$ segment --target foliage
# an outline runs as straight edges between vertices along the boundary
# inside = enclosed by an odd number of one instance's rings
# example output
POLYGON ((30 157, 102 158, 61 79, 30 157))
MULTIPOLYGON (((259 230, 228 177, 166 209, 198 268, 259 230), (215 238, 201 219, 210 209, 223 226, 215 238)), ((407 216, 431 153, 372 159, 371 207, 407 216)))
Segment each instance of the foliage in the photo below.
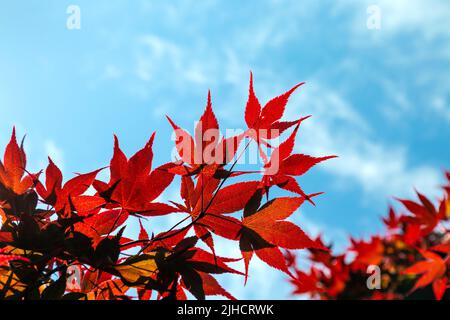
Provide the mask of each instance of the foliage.
MULTIPOLYGON (((308 271, 302 271, 295 264, 295 254, 287 253, 287 261, 296 277, 290 280, 295 289, 293 294, 307 294, 314 298, 327 299, 450 299, 450 295, 447 290, 450 286, 450 233, 448 227, 450 212, 450 173, 446 173, 448 184, 443 187, 443 197, 438 201, 436 206, 426 197, 417 191, 418 202, 404 199, 397 199, 406 210, 398 215, 391 206, 388 216, 382 220, 386 228, 385 234, 372 236, 369 240, 359 240, 351 239, 351 245, 344 253, 338 254, 328 251, 309 250, 311 265, 308 271), (372 266, 378 266, 380 273, 381 279, 379 288, 368 286, 373 284, 375 271, 372 266)), ((323 244, 320 237, 316 240, 323 244)))
POLYGON ((129 158, 123 153, 115 135, 113 156, 108 167, 77 175, 66 182, 58 166, 50 159, 45 172, 31 173, 26 170, 26 156, 23 145, 17 143, 14 129, 0 166, 0 299, 151 299, 186 299, 186 290, 200 300, 209 295, 221 295, 231 299, 232 295, 223 289, 214 277, 215 274, 231 273, 246 279, 251 270, 249 266, 254 255, 269 265, 290 275, 280 248, 326 250, 320 243, 312 240, 294 223, 286 221, 306 200, 310 202, 314 194, 307 195, 300 187, 295 178, 304 174, 314 165, 331 157, 316 158, 293 153, 297 131, 304 118, 293 121, 281 121, 289 97, 300 85, 271 100, 263 108, 255 96, 251 79, 245 118, 248 129, 242 134, 225 138, 219 135, 219 125, 212 108, 211 97, 209 93, 206 108, 192 136, 168 118, 177 138, 176 146, 180 159, 156 167, 152 164, 154 133, 142 149, 129 158), (263 162, 262 177, 255 180, 246 179, 253 171, 237 171, 234 166, 250 144, 256 142, 263 162), (214 239, 218 236, 234 241, 242 253, 242 259, 216 256, 214 239), (169 229, 158 234, 150 233, 152 217, 170 215, 180 217, 179 222, 169 229), (163 192, 178 181, 182 203, 158 201, 163 192), (134 220, 139 220, 140 234, 132 239, 126 236, 125 229, 134 220), (294 128, 292 134, 275 148, 270 144, 289 128, 294 128), (277 187, 291 196, 269 197, 269 191, 277 187), (233 269, 229 264, 243 259, 245 272, 233 269), (109 181, 102 181, 97 177, 101 170, 109 170, 109 181), (270 173, 275 161, 279 170, 270 173))

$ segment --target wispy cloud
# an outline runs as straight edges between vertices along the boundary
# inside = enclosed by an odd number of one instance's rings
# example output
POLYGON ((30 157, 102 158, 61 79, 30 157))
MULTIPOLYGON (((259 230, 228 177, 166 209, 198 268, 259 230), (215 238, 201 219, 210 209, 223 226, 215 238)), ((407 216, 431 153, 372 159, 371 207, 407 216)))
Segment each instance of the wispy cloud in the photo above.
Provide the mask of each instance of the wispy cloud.
POLYGON ((64 169, 64 153, 62 149, 58 147, 54 141, 52 140, 49 140, 45 141, 44 146, 45 154, 47 154, 58 166, 63 172, 64 169))
POLYGON ((339 158, 320 167, 338 177, 342 186, 352 181, 360 185, 367 194, 381 198, 389 196, 410 194, 413 186, 427 193, 436 194, 441 178, 440 170, 426 165, 414 165, 410 163, 408 149, 401 145, 391 145, 376 139, 366 120, 356 112, 356 108, 336 92, 329 88, 312 88, 300 97, 303 109, 318 116, 305 122, 300 133, 301 142, 298 148, 300 152, 311 152, 316 155, 337 154, 339 158))

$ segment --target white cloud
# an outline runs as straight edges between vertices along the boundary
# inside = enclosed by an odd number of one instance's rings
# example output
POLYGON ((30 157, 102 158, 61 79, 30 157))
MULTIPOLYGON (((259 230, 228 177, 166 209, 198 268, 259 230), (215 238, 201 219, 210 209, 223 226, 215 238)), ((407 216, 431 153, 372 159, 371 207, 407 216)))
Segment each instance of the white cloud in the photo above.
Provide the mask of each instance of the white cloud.
POLYGON ((450 6, 448 1, 442 1, 434 0, 428 1, 412 0, 398 0, 396 1, 382 0, 377 3, 382 8, 384 17, 383 22, 387 31, 394 33, 399 33, 407 31, 413 31, 423 35, 428 40, 441 35, 450 36, 450 30, 448 27, 448 19, 450 12, 450 6))
POLYGON ((106 64, 104 71, 103 78, 111 80, 119 79, 122 75, 122 72, 118 66, 112 64, 108 64, 107 66, 106 64))
POLYGON ((58 147, 54 141, 52 140, 46 140, 44 144, 44 146, 45 154, 51 158, 55 164, 59 167, 61 171, 64 171, 64 153, 62 149, 58 147))
POLYGON ((162 67, 170 70, 179 69, 181 65, 179 48, 174 44, 155 35, 147 34, 148 35, 142 36, 138 39, 141 49, 138 53, 137 59, 136 72, 137 77, 144 81, 156 80, 155 77, 162 71, 162 67))
POLYGON ((442 96, 437 96, 432 99, 431 104, 432 108, 439 114, 449 121, 450 123, 450 107, 449 105, 442 96))
POLYGON ((382 88, 385 95, 384 99, 388 100, 383 106, 383 111, 386 118, 392 121, 397 121, 406 115, 405 110, 408 110, 408 115, 429 115, 435 118, 437 122, 445 121, 450 122, 449 112, 440 103, 436 104, 439 99, 448 100, 448 94, 450 87, 447 80, 450 74, 448 63, 450 56, 450 29, 448 25, 448 17, 450 13, 450 2, 439 0, 422 1, 418 0, 402 0, 392 1, 386 0, 370 1, 352 0, 354 1, 339 2, 335 4, 337 11, 347 18, 350 36, 348 42, 351 49, 359 51, 363 49, 378 53, 381 59, 374 59, 369 55, 366 64, 370 73, 368 77, 373 79, 382 88), (381 11, 381 30, 369 30, 366 26, 367 13, 366 8, 372 4, 377 5, 381 11), (386 68, 399 71, 395 73, 386 72, 386 68), (382 65, 382 68, 374 67, 382 65))
POLYGON ((364 118, 356 112, 356 108, 337 93, 330 89, 317 87, 308 90, 304 95, 300 96, 304 111, 318 116, 303 123, 300 133, 298 147, 300 152, 311 153, 315 155, 322 155, 336 154, 340 158, 331 160, 321 168, 337 176, 341 181, 342 187, 352 181, 360 185, 367 194, 382 197, 410 194, 414 187, 428 194, 436 194, 441 178, 440 172, 434 168, 426 165, 419 165, 415 166, 409 163, 408 150, 403 146, 390 145, 371 139, 371 130, 364 118))
MULTIPOLYGON (((380 144, 364 141, 358 141, 349 137, 334 148, 336 152, 340 156, 339 160, 331 162, 324 168, 343 179, 349 178, 354 180, 362 186, 365 192, 369 192, 384 196, 401 195, 410 194, 413 186, 426 193, 430 194, 435 194, 439 185, 440 179, 440 174, 434 168, 424 165, 414 167, 408 164, 408 158, 405 151, 402 147, 386 147, 380 144)), ((330 145, 330 150, 333 149, 330 145)))
MULTIPOLYGON (((159 82, 162 77, 165 78, 168 74, 172 79, 171 83, 186 82, 205 85, 208 81, 203 65, 206 63, 197 57, 186 48, 178 44, 168 40, 155 34, 146 34, 138 38, 138 42, 139 48, 137 53, 135 71, 138 78, 143 81, 155 83, 159 82)), ((196 52, 199 46, 194 46, 196 52)))

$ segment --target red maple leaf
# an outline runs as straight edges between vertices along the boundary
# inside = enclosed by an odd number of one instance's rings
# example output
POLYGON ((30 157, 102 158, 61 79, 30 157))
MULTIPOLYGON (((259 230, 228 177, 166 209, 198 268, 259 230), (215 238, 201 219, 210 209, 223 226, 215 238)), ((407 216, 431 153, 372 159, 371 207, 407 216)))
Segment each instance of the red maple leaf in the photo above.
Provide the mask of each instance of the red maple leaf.
MULTIPOLYGON (((236 261, 239 259, 233 259, 217 256, 195 246, 198 239, 195 237, 188 237, 179 242, 171 251, 171 254, 166 257, 159 265, 160 273, 156 276, 156 280, 162 282, 174 279, 174 285, 177 286, 179 285, 190 292, 198 299, 204 299, 206 295, 222 295, 230 298, 234 298, 229 293, 224 290, 210 274, 217 274, 230 273, 243 275, 242 273, 228 266, 227 263, 236 261), (207 282, 205 286, 203 285, 205 281, 207 282)), ((165 294, 161 297, 167 297, 171 293, 170 291, 165 294)))
POLYGON ((174 129, 176 137, 176 146, 178 153, 181 158, 182 162, 170 170, 175 173, 183 175, 197 173, 206 165, 214 166, 213 174, 224 165, 230 162, 234 157, 244 135, 239 135, 226 138, 220 136, 219 125, 212 109, 211 94, 208 92, 207 104, 204 113, 200 118, 196 126, 194 135, 195 139, 186 131, 178 126, 167 116, 168 120, 174 129), (184 167, 183 163, 188 165, 184 167))
POLYGON ((94 247, 104 237, 109 235, 113 232, 127 220, 129 215, 128 212, 120 208, 103 211, 97 211, 88 216, 79 223, 75 224, 75 231, 80 232, 89 237, 93 239, 94 247))
POLYGON ((446 259, 441 258, 439 255, 430 251, 426 251, 420 250, 421 254, 426 258, 426 260, 418 262, 403 271, 404 274, 420 275, 420 277, 415 284, 412 290, 413 291, 427 286, 432 283, 434 293, 436 297, 439 301, 444 295, 448 280, 445 275, 447 269, 446 265, 447 265, 448 258, 446 259))
POLYGON ((384 247, 381 237, 374 236, 368 241, 351 239, 352 247, 349 249, 357 254, 354 260, 352 265, 355 270, 360 270, 365 271, 368 265, 378 265, 383 258, 384 251, 384 247))
POLYGON ((205 241, 212 250, 214 247, 213 240, 211 236, 211 232, 228 239, 237 240, 238 234, 241 227, 241 223, 238 219, 223 215, 240 211, 244 208, 257 189, 259 182, 255 181, 240 182, 218 189, 220 180, 207 176, 199 176, 196 186, 190 176, 182 176, 181 196, 185 205, 176 204, 181 211, 190 214, 194 222, 193 226, 197 236, 205 241))
POLYGON ((49 163, 45 172, 46 178, 45 185, 38 180, 35 181, 36 185, 36 190, 46 203, 53 206, 56 212, 60 213, 67 216, 74 210, 79 214, 86 214, 91 211, 104 205, 107 202, 102 198, 98 196, 92 196, 84 194, 93 183, 97 175, 102 169, 100 169, 84 174, 80 174, 66 182, 64 185, 62 185, 63 177, 60 170, 49 157, 49 163))
POLYGON ((300 270, 295 270, 295 277, 289 280, 294 287, 293 294, 299 294, 310 293, 315 294, 324 290, 319 287, 319 281, 320 273, 316 268, 311 268, 310 273, 306 273, 300 270))
POLYGON ((167 204, 153 201, 172 183, 174 175, 166 170, 172 164, 166 164, 152 170, 152 163, 153 157, 152 146, 154 138, 154 133, 143 148, 137 152, 128 160, 120 148, 118 140, 116 136, 114 138, 114 152, 110 164, 110 180, 107 184, 103 182, 96 180, 94 186, 100 195, 109 202, 111 207, 120 207, 132 214, 137 214, 145 216, 151 216, 162 215, 177 211, 177 209, 167 204))
POLYGON ((269 265, 286 273, 290 274, 283 255, 280 248, 291 249, 295 249, 314 248, 328 250, 319 244, 311 239, 304 233, 302 229, 293 223, 285 220, 295 212, 301 205, 304 201, 304 197, 285 197, 273 199, 254 212, 250 211, 245 211, 242 223, 243 226, 240 233, 240 249, 244 258, 246 274, 248 274, 248 267, 254 253, 263 261, 269 265))
POLYGON ((257 142, 262 157, 266 162, 267 156, 260 146, 263 144, 270 147, 269 140, 279 137, 279 135, 289 128, 298 123, 299 120, 293 121, 280 121, 284 113, 286 105, 292 93, 304 83, 298 84, 288 91, 272 99, 262 107, 254 92, 253 85, 253 75, 250 73, 249 95, 245 111, 245 121, 248 127, 246 134, 257 142))
POLYGON ((401 217, 397 216, 393 208, 389 206, 389 210, 388 217, 382 219, 384 223, 389 230, 394 230, 399 228, 401 220, 401 217))
POLYGON ((315 157, 302 154, 291 154, 293 151, 295 143, 295 138, 301 122, 308 117, 299 120, 293 132, 286 140, 273 150, 270 159, 264 166, 265 170, 262 180, 262 184, 266 189, 275 185, 283 189, 299 194, 313 204, 311 197, 306 195, 293 176, 300 176, 304 174, 315 165, 323 161, 336 157, 337 156, 315 157))
POLYGON ((403 199, 398 199, 412 215, 403 217, 403 220, 420 226, 421 231, 422 235, 426 235, 434 229, 441 219, 443 219, 446 217, 445 206, 441 205, 439 209, 436 209, 429 199, 420 193, 416 192, 418 196, 421 203, 414 202, 414 201, 403 199))
POLYGON ((15 128, 13 128, 11 138, 5 150, 3 162, 0 161, 0 185, 8 189, 19 196, 24 193, 33 185, 33 178, 29 175, 24 176, 26 165, 26 155, 23 149, 23 140, 20 146, 17 144, 15 128))

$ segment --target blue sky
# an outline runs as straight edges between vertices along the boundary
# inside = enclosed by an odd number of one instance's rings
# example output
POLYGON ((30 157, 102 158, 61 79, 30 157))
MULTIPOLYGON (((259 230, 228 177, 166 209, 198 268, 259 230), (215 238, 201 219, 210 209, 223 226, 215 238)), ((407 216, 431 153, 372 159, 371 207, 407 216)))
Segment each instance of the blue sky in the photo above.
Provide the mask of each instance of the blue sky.
MULTIPOLYGON (((450 30, 448 26, 449 1, 390 1, 386 0, 308 1, 150 1, 16 0, 0 5, 0 144, 5 145, 14 124, 21 135, 26 133, 31 169, 43 168, 49 153, 69 177, 75 171, 82 172, 106 165, 112 153, 112 133, 118 134, 124 150, 130 155, 143 145, 153 130, 157 131, 155 143, 156 163, 167 162, 172 149, 171 130, 163 115, 168 114, 179 124, 191 130, 204 108, 208 87, 212 90, 214 108, 223 129, 244 127, 243 112, 247 96, 249 71, 253 70, 257 95, 263 102, 302 81, 307 82, 291 99, 285 117, 290 119, 313 114, 298 133, 298 151, 315 155, 338 154, 339 158, 317 167, 299 181, 306 191, 326 191, 317 202, 317 207, 304 206, 295 221, 314 234, 321 232, 342 247, 348 234, 363 237, 382 230, 379 219, 394 196, 411 196, 414 187, 433 196, 439 196, 438 187, 442 182, 442 168, 450 168, 450 30), (66 29, 67 6, 78 5, 81 11, 81 30, 66 29), (373 4, 381 10, 381 30, 367 29, 367 7, 373 4)), ((256 261, 252 261, 253 276, 245 288, 240 278, 222 277, 223 285, 239 298, 287 298, 290 290, 284 276, 256 261)), ((175 186, 165 195, 166 199, 177 197, 175 186)), ((235 248, 224 242, 222 248, 236 254, 235 248)))

